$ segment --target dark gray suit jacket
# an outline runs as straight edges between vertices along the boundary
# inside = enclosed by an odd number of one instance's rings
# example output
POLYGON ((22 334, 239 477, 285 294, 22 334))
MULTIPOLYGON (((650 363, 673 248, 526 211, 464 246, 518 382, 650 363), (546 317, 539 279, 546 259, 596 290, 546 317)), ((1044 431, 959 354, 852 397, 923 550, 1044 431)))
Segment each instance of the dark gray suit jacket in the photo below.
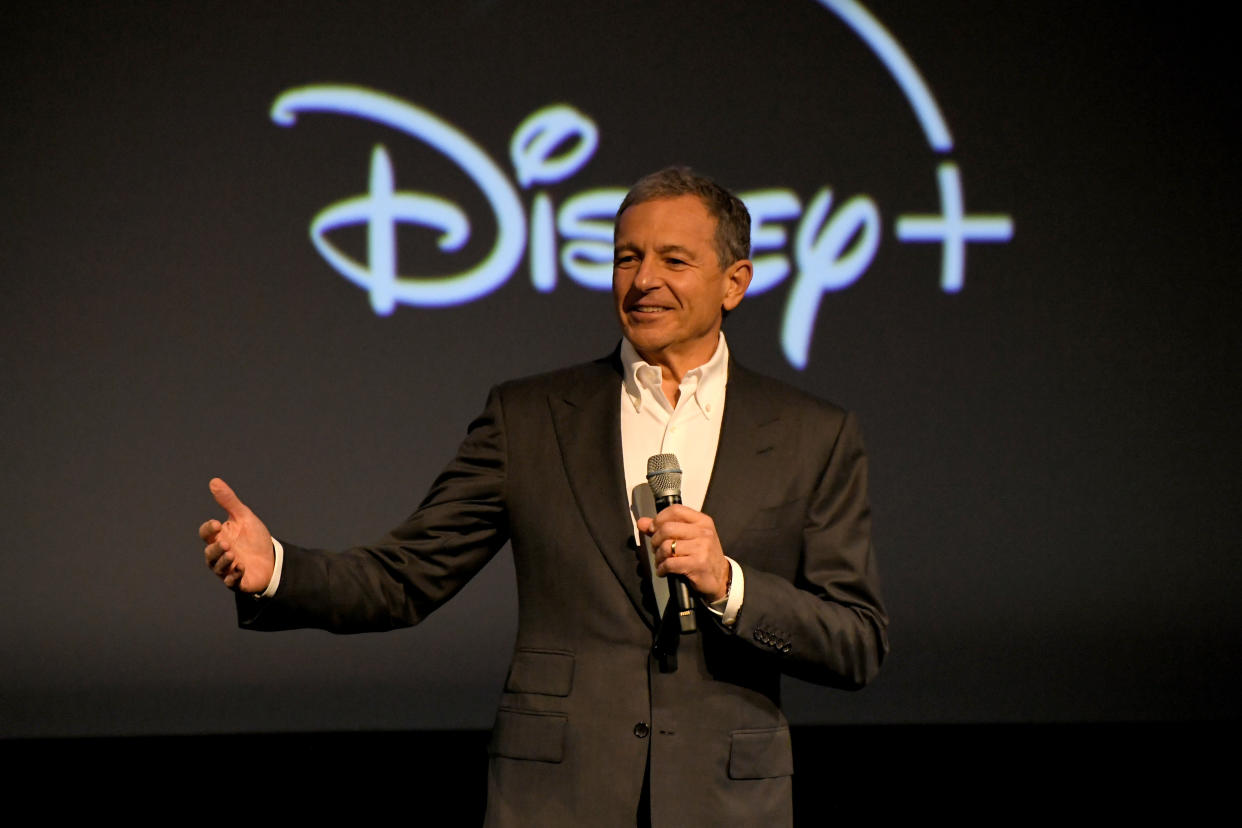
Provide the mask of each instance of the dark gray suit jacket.
POLYGON ((499 386, 417 511, 381 545, 330 554, 287 545, 281 586, 270 602, 239 601, 243 625, 263 630, 310 626, 341 632, 375 631, 416 623, 461 588, 507 540, 512 540, 519 600, 518 637, 490 743, 488 825, 632 825, 648 763, 652 825, 773 825, 790 823, 792 762, 788 726, 778 706, 781 673, 840 688, 859 688, 875 674, 888 647, 870 531, 866 461, 857 425, 850 414, 731 362, 718 452, 703 511, 714 519, 725 552, 743 566, 746 598, 732 630, 701 607, 698 634, 680 637, 677 671, 662 672, 652 651, 659 620, 633 542, 620 442, 620 366, 614 357, 499 386))

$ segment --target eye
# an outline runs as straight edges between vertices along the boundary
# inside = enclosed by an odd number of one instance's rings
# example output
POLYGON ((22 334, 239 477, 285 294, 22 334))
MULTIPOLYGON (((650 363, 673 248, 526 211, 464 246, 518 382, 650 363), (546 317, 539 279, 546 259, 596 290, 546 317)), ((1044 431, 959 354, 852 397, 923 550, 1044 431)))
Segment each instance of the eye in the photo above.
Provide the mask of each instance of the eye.
POLYGON ((621 266, 635 262, 638 258, 633 254, 628 253, 624 254, 619 254, 614 257, 614 266, 621 266))

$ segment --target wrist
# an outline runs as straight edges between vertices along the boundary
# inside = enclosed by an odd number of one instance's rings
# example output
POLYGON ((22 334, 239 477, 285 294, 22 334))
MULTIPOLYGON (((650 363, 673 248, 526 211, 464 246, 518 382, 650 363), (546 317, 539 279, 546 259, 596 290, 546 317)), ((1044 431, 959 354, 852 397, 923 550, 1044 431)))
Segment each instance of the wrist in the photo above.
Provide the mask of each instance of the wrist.
POLYGON ((718 592, 711 603, 725 602, 728 599, 732 585, 732 566, 727 558, 722 558, 721 563, 723 570, 719 579, 723 586, 723 590, 718 592))

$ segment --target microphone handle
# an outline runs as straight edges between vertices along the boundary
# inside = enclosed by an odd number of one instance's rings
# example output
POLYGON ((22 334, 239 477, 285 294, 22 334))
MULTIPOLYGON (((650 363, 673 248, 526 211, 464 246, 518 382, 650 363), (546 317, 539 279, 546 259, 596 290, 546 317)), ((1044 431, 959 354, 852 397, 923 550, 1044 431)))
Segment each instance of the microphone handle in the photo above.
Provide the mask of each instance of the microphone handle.
MULTIPOLYGON (((671 591, 675 597, 679 619, 680 632, 684 634, 696 632, 697 626, 693 602, 691 596, 688 582, 684 576, 678 575, 672 577, 671 591)), ((657 512, 661 511, 671 505, 682 503, 680 493, 671 493, 654 498, 657 512)))

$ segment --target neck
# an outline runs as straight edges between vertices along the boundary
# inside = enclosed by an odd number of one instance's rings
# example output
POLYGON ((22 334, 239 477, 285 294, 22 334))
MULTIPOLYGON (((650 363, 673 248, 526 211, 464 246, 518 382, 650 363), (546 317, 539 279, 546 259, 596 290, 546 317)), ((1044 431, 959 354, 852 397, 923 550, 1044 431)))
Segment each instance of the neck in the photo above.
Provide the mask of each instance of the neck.
POLYGON ((676 352, 662 351, 649 353, 635 349, 641 358, 649 364, 660 368, 662 375, 662 388, 666 397, 675 408, 679 400, 681 383, 688 372, 705 364, 711 360, 719 344, 719 336, 711 342, 710 347, 701 347, 685 352, 676 352))

